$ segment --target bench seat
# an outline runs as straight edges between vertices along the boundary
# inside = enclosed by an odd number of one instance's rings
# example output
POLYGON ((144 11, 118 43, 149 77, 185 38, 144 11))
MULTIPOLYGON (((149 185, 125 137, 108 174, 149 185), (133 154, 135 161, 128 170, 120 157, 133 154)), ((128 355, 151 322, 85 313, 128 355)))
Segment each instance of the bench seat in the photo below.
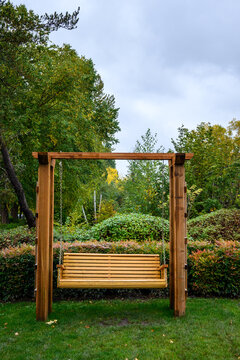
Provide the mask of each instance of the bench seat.
POLYGON ((163 288, 167 287, 167 265, 160 265, 159 255, 155 254, 105 254, 83 253, 64 253, 63 264, 58 266, 58 287, 63 288, 163 288))

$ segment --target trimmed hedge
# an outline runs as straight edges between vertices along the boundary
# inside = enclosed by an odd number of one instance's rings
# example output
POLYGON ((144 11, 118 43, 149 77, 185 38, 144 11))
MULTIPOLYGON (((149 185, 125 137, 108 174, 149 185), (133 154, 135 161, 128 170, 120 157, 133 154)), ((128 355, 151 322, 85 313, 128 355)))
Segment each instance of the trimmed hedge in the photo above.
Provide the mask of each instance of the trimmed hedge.
POLYGON ((202 215, 188 221, 188 234, 192 240, 205 240, 209 242, 215 243, 216 240, 223 239, 226 241, 231 240, 236 240, 240 241, 240 209, 221 209, 208 214, 202 215))
MULTIPOLYGON (((33 299, 34 289, 34 267, 35 261, 34 246, 24 244, 18 247, 14 247, 0 251, 0 301, 12 301, 29 299, 33 299)), ((63 251, 72 252, 110 253, 158 253, 161 257, 162 247, 159 242, 147 242, 142 244, 132 241, 112 243, 114 242, 96 242, 98 241, 80 242, 76 241, 75 243, 63 243, 63 251)), ((57 289, 57 270, 56 266, 59 260, 60 243, 55 243, 53 248, 54 264, 54 271, 53 276, 54 282, 54 295, 55 299, 69 299, 90 298, 88 297, 99 298, 104 297, 106 293, 121 296, 125 293, 132 294, 133 297, 142 292, 132 290, 128 291, 121 289, 107 290, 109 289, 57 289)), ((166 256, 168 259, 168 251, 166 248, 166 256)))
POLYGON ((217 242, 213 249, 200 249, 190 254, 188 258, 188 262, 190 266, 189 277, 189 286, 193 294, 204 296, 218 296, 235 297, 240 295, 240 245, 238 242, 230 241, 225 242, 217 242))
POLYGON ((160 241, 162 237, 162 232, 164 233, 164 237, 168 242, 169 236, 169 221, 155 216, 131 213, 133 214, 120 214, 107 219, 91 227, 89 230, 77 229, 71 233, 66 228, 64 234, 64 239, 68 241, 73 241, 77 240, 82 241, 87 241, 91 239, 118 242, 116 241, 134 240, 139 242, 151 240, 152 241, 156 240, 160 241))
MULTIPOLYGON (((124 215, 117 215, 102 222, 86 230, 76 227, 72 228, 64 227, 63 237, 64 241, 88 241, 93 239, 117 242, 125 240, 135 240, 139 242, 148 241, 160 241, 162 237, 162 230, 164 233, 165 242, 169 240, 169 224, 168 220, 164 220, 162 224, 162 218, 148 215, 136 214, 126 214, 124 215)), ((214 244, 216 240, 222 239, 227 240, 240 240, 240 210, 234 209, 223 209, 209 214, 203 215, 188 221, 188 234, 189 238, 196 241, 201 240, 207 241, 214 244)), ((12 246, 17 246, 25 243, 34 245, 35 239, 35 229, 30 230, 25 226, 20 226, 16 228, 0 231, 0 249, 12 246)), ((55 226, 54 231, 54 240, 56 241, 60 239, 59 231, 59 227, 55 226)))
MULTIPOLYGON (((238 241, 226 242, 222 241, 217 242, 217 246, 203 241, 199 242, 194 241, 188 244, 189 259, 188 282, 189 295, 208 296, 222 296, 235 297, 240 296, 240 245, 238 241)), ((35 259, 33 246, 25 244, 19 247, 5 249, 0 252, 0 301, 9 301, 29 299, 33 299, 34 283, 34 267, 35 259)), ((135 241, 109 242, 104 242, 91 241, 83 243, 84 242, 64 243, 64 251, 73 252, 114 253, 158 253, 161 257, 162 249, 161 243, 153 241, 143 243, 139 243, 135 241)), ((99 298, 110 295, 115 296, 122 296, 127 293, 132 295, 141 294, 141 291, 112 290, 58 289, 56 287, 57 272, 56 267, 59 257, 60 243, 54 244, 54 297, 63 299, 90 298, 99 298)), ((167 295, 167 290, 153 290, 152 293, 158 296, 161 294, 167 295)), ((166 244, 166 258, 168 263, 169 251, 168 244, 166 244)))
POLYGON ((18 246, 24 243, 33 245, 35 242, 36 233, 35 229, 29 229, 26 224, 25 226, 20 226, 10 229, 2 230, 1 228, 0 235, 0 250, 9 247, 18 246))

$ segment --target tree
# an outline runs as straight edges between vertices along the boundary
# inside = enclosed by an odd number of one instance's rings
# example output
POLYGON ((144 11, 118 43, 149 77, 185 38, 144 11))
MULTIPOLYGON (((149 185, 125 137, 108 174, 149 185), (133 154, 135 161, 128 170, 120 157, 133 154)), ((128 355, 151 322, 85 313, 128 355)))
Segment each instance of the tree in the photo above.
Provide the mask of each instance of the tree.
MULTIPOLYGON (((127 176, 123 184, 124 190, 123 210, 134 212, 149 213, 149 214, 161 216, 163 206, 166 207, 169 180, 168 179, 168 167, 164 165, 161 161, 153 160, 155 161, 136 160, 132 161, 129 161, 128 172, 127 176)), ((149 128, 146 133, 142 136, 140 141, 137 141, 134 152, 148 152, 150 153, 163 151, 162 147, 156 149, 157 141, 157 134, 153 135, 149 128)), ((166 210, 163 214, 167 215, 166 210)))
POLYGON ((16 116, 22 115, 23 111, 21 104, 21 100, 27 91, 30 91, 31 85, 31 79, 28 71, 30 65, 34 63, 35 53, 41 51, 41 47, 47 46, 48 38, 51 31, 55 31, 62 27, 68 29, 72 29, 77 25, 79 9, 72 14, 58 14, 39 16, 26 9, 24 5, 14 7, 10 1, 0 0, 0 63, 1 67, 0 76, 0 94, 1 100, 0 125, 0 143, 3 162, 9 179, 14 189, 23 212, 27 220, 29 227, 35 226, 35 218, 28 206, 22 186, 17 176, 11 161, 7 145, 13 134, 9 134, 8 128, 10 123, 15 121, 16 116), (16 109, 17 102, 19 104, 16 109))
POLYGON ((172 140, 174 147, 177 152, 193 152, 194 156, 192 160, 186 164, 186 179, 189 187, 194 185, 198 189, 202 189, 198 196, 197 200, 193 206, 193 216, 195 211, 195 216, 199 211, 208 212, 221 207, 231 207, 235 205, 237 197, 239 193, 240 183, 240 158, 239 154, 240 146, 240 121, 233 119, 227 128, 217 125, 212 125, 208 123, 202 123, 194 130, 190 131, 182 126, 179 130, 179 135, 177 140, 172 140))
MULTIPOLYGON (((116 141, 115 132, 119 130, 117 118, 118 109, 115 109, 115 101, 113 96, 105 95, 103 91, 103 82, 94 68, 92 61, 78 56, 74 50, 67 45, 60 47, 48 45, 49 32, 57 30, 61 27, 68 29, 74 28, 78 20, 79 9, 71 15, 67 13, 39 16, 28 10, 22 5, 14 7, 10 2, 1 1, 1 20, 0 24, 1 46, 1 70, 0 74, 1 108, 0 118, 1 124, 1 147, 5 167, 26 217, 29 226, 33 226, 35 220, 27 204, 21 197, 26 193, 28 200, 33 206, 36 165, 31 156, 32 150, 39 151, 102 151, 109 150, 116 141), (11 149, 11 161, 8 149, 11 149), (9 38, 13 39, 8 43, 9 38)), ((93 175, 91 172, 105 168, 102 162, 74 163, 64 163, 64 189, 72 188, 72 192, 65 193, 66 209, 73 205, 79 190, 79 183, 85 184, 93 175)))

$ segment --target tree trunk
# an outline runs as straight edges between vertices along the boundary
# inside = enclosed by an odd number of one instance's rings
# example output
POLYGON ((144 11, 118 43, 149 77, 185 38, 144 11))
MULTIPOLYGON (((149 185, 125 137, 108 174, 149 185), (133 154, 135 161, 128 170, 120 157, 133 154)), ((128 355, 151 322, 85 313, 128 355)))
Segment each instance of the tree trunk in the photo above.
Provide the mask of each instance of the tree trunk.
POLYGON ((13 220, 17 221, 18 219, 18 204, 16 203, 14 203, 11 209, 11 216, 13 219, 13 220))
POLYGON ((8 211, 7 207, 5 203, 1 203, 0 206, 0 211, 1 223, 4 224, 8 224, 9 222, 9 218, 8 211))
POLYGON ((23 188, 19 180, 18 179, 11 161, 8 150, 0 134, 0 143, 1 149, 4 165, 8 175, 8 177, 13 187, 16 194, 23 213, 27 221, 29 228, 34 227, 36 226, 35 218, 27 203, 23 188))

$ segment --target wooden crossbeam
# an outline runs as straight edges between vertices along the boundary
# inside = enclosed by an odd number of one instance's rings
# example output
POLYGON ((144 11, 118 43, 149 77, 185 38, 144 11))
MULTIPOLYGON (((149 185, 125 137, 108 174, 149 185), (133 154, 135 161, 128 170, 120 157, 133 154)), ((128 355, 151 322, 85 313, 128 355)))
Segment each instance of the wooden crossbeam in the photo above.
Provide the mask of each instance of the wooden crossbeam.
POLYGON ((185 160, 189 160, 193 157, 192 153, 181 154, 169 153, 111 153, 89 152, 50 152, 46 153, 40 152, 33 152, 32 155, 34 158, 39 159, 39 162, 48 159, 77 159, 106 160, 110 159, 117 160, 171 160, 184 158, 185 160))

